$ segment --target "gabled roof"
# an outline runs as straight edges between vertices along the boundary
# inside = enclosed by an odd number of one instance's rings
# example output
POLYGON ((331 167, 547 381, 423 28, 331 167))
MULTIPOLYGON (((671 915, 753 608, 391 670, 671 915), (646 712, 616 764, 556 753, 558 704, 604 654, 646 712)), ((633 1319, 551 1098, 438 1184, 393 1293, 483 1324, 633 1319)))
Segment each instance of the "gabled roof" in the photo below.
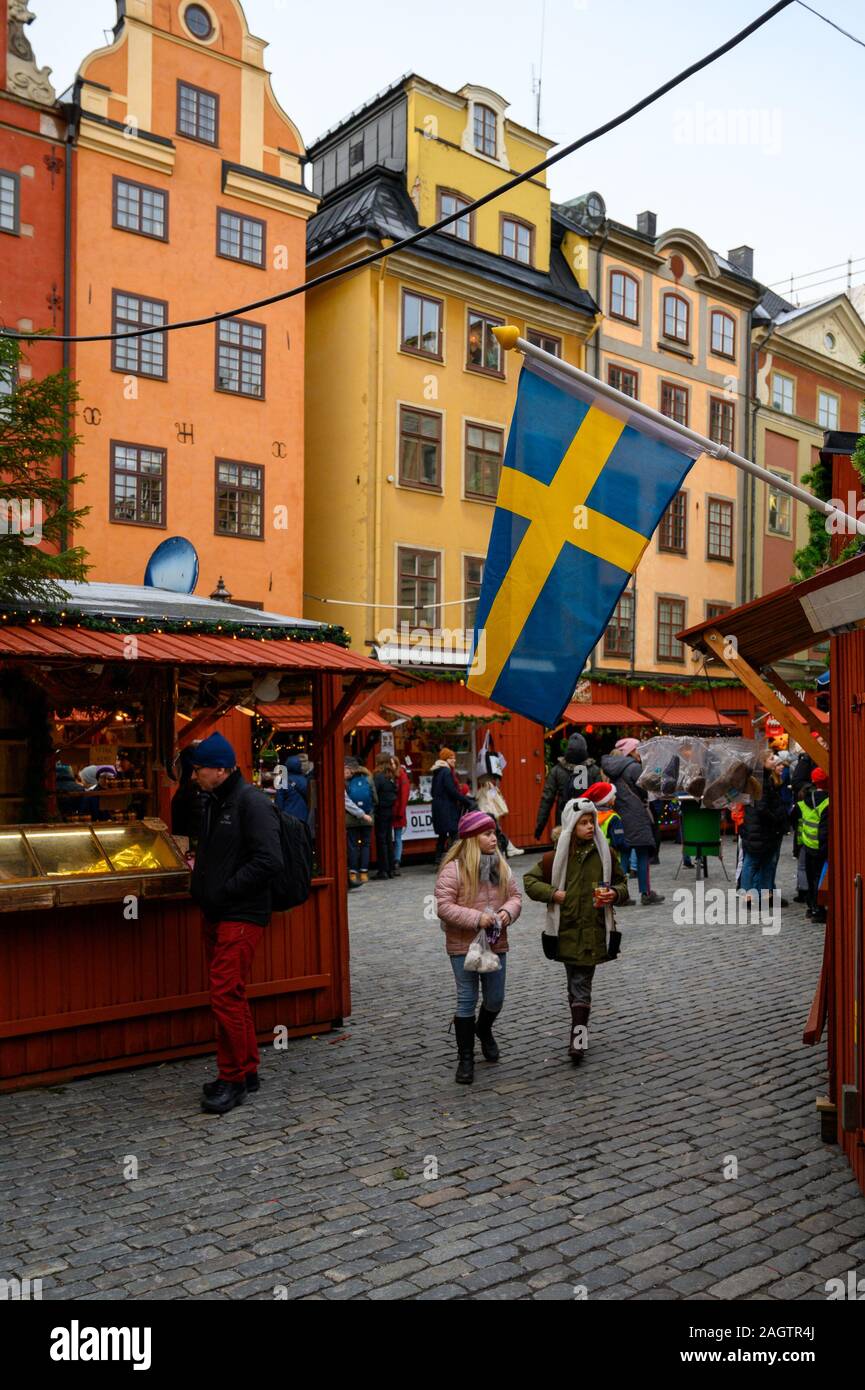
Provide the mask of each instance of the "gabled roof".
MULTIPOLYGON (((398 241, 420 229, 416 211, 399 176, 383 170, 378 170, 347 188, 343 196, 334 198, 307 223, 307 249, 310 260, 344 243, 365 235, 380 239, 386 237, 398 241)), ((432 233, 410 249, 415 254, 465 269, 519 291, 554 301, 593 317, 598 311, 592 296, 577 284, 560 249, 552 247, 549 274, 485 250, 443 233, 432 233)))

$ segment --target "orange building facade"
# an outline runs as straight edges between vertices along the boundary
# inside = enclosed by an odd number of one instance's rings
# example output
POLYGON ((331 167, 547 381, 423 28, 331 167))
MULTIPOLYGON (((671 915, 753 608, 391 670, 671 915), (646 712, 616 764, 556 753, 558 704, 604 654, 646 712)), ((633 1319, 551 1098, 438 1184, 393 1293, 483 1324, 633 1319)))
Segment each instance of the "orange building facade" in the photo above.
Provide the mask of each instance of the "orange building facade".
MULTIPOLYGON (((66 154, 66 124, 56 103, 48 68, 39 69, 18 7, 0 0, 0 266, 0 324, 24 332, 62 332, 64 300, 64 233, 66 154)), ((64 361, 60 344, 34 344, 26 347, 20 378, 37 377, 59 370, 64 361)))
POLYGON ((194 544, 200 560, 198 593, 211 593, 221 575, 234 600, 294 615, 302 612, 304 372, 304 297, 300 297, 180 333, 160 333, 160 324, 206 316, 277 294, 304 280, 306 223, 317 203, 302 184, 304 149, 298 130, 276 101, 263 61, 264 41, 250 34, 238 0, 126 0, 119 8, 113 43, 84 59, 75 86, 76 139, 73 200, 73 333, 83 335, 153 326, 147 336, 75 345, 71 366, 82 393, 75 471, 86 475, 74 502, 91 507, 80 537, 90 557, 92 579, 140 584, 153 549, 169 536, 182 535, 194 544))

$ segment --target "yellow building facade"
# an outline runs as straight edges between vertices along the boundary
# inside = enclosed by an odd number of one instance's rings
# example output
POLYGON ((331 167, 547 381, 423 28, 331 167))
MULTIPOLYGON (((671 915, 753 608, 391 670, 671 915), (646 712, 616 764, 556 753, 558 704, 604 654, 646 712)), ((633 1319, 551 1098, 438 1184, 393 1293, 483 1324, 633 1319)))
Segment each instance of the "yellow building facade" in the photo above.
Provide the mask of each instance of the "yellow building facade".
MULTIPOLYGON (((459 665, 466 653, 465 633, 473 624, 521 358, 501 351, 491 329, 505 321, 575 365, 584 366, 586 342, 597 326, 596 305, 585 287, 585 239, 572 229, 553 225, 549 192, 542 175, 413 246, 307 293, 305 570, 306 616, 343 623, 358 650, 373 645, 385 656, 398 659, 413 633, 436 633, 429 643, 447 664, 459 665)), ((309 147, 315 193, 322 201, 308 234, 309 280, 427 226, 543 160, 551 143, 506 118, 507 103, 496 92, 471 85, 453 94, 413 75, 400 81, 309 147)))

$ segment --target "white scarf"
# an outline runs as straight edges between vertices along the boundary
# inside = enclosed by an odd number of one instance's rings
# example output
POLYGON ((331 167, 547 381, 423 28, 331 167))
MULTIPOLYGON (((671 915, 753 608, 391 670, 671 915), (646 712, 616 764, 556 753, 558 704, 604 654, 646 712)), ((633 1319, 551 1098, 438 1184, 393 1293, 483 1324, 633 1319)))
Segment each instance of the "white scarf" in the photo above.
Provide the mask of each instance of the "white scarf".
MULTIPOLYGON (((563 811, 560 836, 556 846, 551 875, 553 890, 565 890, 572 833, 577 820, 585 814, 591 814, 594 820, 593 838, 602 862, 602 880, 611 885, 612 863, 609 843, 597 821, 597 808, 593 802, 586 799, 576 799, 567 803, 563 811)), ((560 904, 551 901, 546 908, 547 918, 543 933, 558 937, 560 922, 560 904)), ((606 938, 609 946, 609 935, 616 922, 611 905, 604 908, 606 938)))

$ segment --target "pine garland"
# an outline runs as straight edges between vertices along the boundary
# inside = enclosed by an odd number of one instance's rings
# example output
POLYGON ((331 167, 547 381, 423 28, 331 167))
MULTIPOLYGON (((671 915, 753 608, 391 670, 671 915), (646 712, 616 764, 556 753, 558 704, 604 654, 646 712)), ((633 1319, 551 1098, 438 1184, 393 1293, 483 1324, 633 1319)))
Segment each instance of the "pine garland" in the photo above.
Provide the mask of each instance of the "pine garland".
POLYGON ((14 608, 0 613, 0 620, 10 627, 34 624, 50 627, 77 628, 122 634, 172 634, 223 636, 268 641, 328 642, 344 647, 350 645, 350 636, 340 625, 328 624, 311 628, 288 626, 268 628, 257 625, 199 619, 178 620, 124 615, 118 618, 107 618, 75 612, 58 612, 54 610, 14 608))

